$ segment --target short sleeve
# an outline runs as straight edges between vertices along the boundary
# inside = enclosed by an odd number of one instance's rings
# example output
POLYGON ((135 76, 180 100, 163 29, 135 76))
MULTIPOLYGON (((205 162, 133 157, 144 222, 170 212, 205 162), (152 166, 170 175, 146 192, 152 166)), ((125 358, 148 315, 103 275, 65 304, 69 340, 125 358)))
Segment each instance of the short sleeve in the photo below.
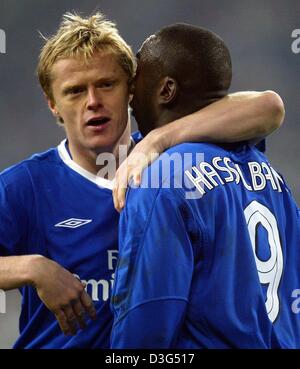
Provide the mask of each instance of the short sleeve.
POLYGON ((6 176, 1 175, 0 178, 0 256, 19 255, 27 254, 27 243, 30 221, 34 221, 34 216, 29 214, 32 208, 33 201, 32 190, 26 177, 23 177, 24 181, 20 181, 19 176, 6 175, 6 176))

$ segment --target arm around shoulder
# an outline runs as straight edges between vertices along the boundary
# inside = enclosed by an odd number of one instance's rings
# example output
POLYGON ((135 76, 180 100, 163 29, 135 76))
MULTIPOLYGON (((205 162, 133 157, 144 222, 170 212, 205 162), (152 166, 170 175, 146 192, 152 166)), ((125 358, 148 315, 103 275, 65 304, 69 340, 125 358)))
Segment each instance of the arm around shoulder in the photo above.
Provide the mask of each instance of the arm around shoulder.
POLYGON ((281 126, 284 120, 285 114, 285 108, 282 99, 279 94, 271 90, 266 90, 261 93, 262 99, 262 105, 266 107, 266 109, 270 112, 274 119, 270 119, 269 124, 271 125, 269 130, 267 126, 262 126, 262 132, 261 134, 263 137, 266 136, 281 126))
POLYGON ((285 112, 284 105, 280 96, 276 92, 269 90, 260 92, 254 91, 248 91, 232 93, 217 101, 194 113, 179 119, 161 128, 154 133, 163 141, 165 147, 173 146, 183 142, 207 142, 220 143, 259 140, 267 136, 280 127, 283 121, 285 112))

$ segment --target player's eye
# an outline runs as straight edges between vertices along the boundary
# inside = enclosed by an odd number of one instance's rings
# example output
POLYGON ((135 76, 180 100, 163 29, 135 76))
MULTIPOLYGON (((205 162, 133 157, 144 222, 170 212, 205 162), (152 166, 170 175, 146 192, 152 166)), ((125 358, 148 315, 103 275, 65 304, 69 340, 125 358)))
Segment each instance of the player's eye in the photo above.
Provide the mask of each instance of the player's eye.
POLYGON ((84 90, 84 88, 79 86, 78 87, 74 87, 69 90, 69 94, 74 95, 76 95, 82 93, 84 90))
POLYGON ((99 83, 97 87, 100 88, 104 89, 108 89, 112 87, 113 87, 114 83, 114 81, 107 81, 99 83))
POLYGON ((78 95, 83 92, 84 92, 85 89, 84 86, 72 86, 74 87, 66 88, 63 93, 63 94, 67 96, 74 96, 78 95))

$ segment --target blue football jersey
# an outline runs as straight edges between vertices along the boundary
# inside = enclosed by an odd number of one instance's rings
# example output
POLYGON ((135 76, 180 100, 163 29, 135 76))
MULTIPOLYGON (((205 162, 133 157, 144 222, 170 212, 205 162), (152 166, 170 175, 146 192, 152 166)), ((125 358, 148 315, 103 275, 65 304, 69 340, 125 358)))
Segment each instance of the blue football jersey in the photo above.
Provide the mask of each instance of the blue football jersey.
POLYGON ((284 180, 271 166, 267 158, 257 148, 244 145, 231 152, 217 145, 185 143, 168 150, 144 172, 141 188, 131 188, 128 193, 126 206, 121 216, 119 234, 119 260, 115 276, 112 303, 115 318, 110 345, 114 348, 300 348, 300 226, 298 209, 284 180))
POLYGON ((112 195, 112 182, 91 174, 75 163, 70 156, 64 140, 58 147, 41 154, 37 154, 26 160, 2 172, 0 176, 0 210, 1 214, 0 231, 0 256, 39 254, 55 261, 86 283, 86 289, 92 298, 97 311, 97 321, 87 321, 87 328, 78 332, 75 336, 64 336, 54 316, 40 300, 34 288, 27 286, 21 289, 22 297, 22 307, 20 321, 20 336, 14 347, 19 348, 104 348, 109 347, 109 340, 112 323, 112 316, 109 306, 109 302, 118 252, 118 227, 119 215, 114 209, 112 195))

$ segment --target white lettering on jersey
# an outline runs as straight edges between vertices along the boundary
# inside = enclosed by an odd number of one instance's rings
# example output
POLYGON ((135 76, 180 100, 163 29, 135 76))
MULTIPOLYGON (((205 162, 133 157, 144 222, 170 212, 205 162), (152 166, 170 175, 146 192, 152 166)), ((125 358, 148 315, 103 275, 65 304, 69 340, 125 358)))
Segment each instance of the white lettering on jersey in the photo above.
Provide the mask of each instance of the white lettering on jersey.
POLYGON ((263 162, 261 163, 252 161, 248 163, 248 168, 249 172, 241 170, 240 165, 234 163, 227 157, 222 158, 220 157, 214 157, 211 163, 202 161, 198 166, 193 166, 190 170, 186 170, 185 174, 202 196, 203 195, 221 185, 222 186, 232 182, 243 185, 248 191, 259 191, 264 190, 269 181, 273 190, 278 192, 282 192, 281 184, 285 184, 280 175, 267 163, 263 162), (250 179, 247 182, 246 177, 250 179))
POLYGON ((266 186, 266 180, 265 176, 262 172, 262 169, 260 164, 256 162, 249 162, 248 164, 252 178, 252 180, 253 186, 255 191, 263 190, 266 186))
POLYGON ((88 279, 82 279, 76 274, 73 275, 82 281, 86 286, 85 288, 87 292, 91 294, 92 301, 107 301, 109 298, 111 289, 113 288, 115 275, 114 271, 117 263, 118 250, 107 250, 107 262, 108 270, 113 272, 110 280, 100 279, 101 280, 92 279, 86 280, 88 279))

